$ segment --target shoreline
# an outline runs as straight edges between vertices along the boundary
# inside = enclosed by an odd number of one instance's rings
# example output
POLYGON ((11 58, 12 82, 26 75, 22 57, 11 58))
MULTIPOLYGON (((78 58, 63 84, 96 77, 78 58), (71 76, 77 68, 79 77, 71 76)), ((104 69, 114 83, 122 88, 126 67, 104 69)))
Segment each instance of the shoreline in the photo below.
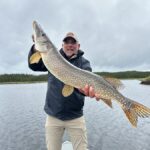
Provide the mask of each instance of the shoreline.
POLYGON ((45 81, 24 81, 20 82, 1 82, 0 85, 11 84, 28 84, 41 83, 48 83, 45 81))
MULTIPOLYGON (((18 81, 19 82, 16 81, 14 82, 0 82, 0 85, 13 84, 30 84, 43 83, 47 83, 47 81, 20 81, 22 82, 18 81)), ((135 78, 129 78, 131 79, 127 78, 126 79, 124 78, 118 80, 139 80, 140 82, 140 84, 146 85, 150 85, 150 81, 149 80, 147 81, 143 79, 135 78)))
MULTIPOLYGON (((35 75, 29 74, 1 74, 0 77, 0 85, 5 84, 25 84, 42 83, 47 82, 48 78, 48 74, 35 75)), ((150 71, 143 72, 141 71, 126 71, 122 72, 94 72, 92 73, 108 78, 115 78, 119 80, 139 80, 140 82, 140 84, 149 85, 150 85, 150 71)))
POLYGON ((150 76, 147 77, 141 80, 141 84, 148 85, 150 85, 150 76))

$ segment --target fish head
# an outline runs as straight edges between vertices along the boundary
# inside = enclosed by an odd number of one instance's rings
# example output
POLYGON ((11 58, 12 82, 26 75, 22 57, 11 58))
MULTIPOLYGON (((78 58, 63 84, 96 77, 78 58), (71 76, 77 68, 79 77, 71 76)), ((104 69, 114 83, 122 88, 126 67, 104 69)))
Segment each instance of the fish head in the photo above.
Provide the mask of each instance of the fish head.
POLYGON ((50 41, 48 37, 39 24, 35 21, 33 21, 33 34, 35 46, 35 49, 40 52, 44 52, 48 51, 50 44, 49 46, 50 42, 50 41))

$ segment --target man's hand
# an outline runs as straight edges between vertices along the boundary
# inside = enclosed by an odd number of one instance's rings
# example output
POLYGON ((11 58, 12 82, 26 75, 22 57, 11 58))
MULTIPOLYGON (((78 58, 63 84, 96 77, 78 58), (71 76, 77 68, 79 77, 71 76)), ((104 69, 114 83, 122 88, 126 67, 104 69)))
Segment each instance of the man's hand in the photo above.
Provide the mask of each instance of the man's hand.
POLYGON ((86 86, 82 89, 79 89, 79 91, 85 95, 90 97, 91 98, 96 98, 97 101, 101 100, 100 99, 100 95, 95 93, 94 88, 92 86, 84 85, 86 86))

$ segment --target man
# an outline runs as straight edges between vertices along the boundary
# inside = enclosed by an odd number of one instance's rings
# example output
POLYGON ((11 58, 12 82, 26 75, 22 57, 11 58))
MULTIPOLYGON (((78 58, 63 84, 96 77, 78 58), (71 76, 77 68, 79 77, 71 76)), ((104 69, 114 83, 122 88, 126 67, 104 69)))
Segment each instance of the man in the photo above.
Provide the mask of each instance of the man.
MULTIPOLYGON (((45 105, 44 109, 47 114, 46 125, 45 123, 46 133, 46 141, 48 150, 61 150, 62 140, 64 130, 67 130, 70 136, 73 147, 74 150, 86 150, 87 148, 87 142, 86 129, 85 120, 83 116, 84 97, 87 96, 96 98, 98 101, 101 97, 95 93, 93 88, 87 85, 86 84, 84 89, 75 89, 73 93, 69 96, 65 98, 62 94, 62 89, 64 85, 64 83, 59 80, 49 72, 48 73, 48 86, 45 105)), ((84 52, 80 50, 79 51, 80 46, 79 42, 75 34, 71 32, 70 32, 64 37, 62 47, 60 50, 60 54, 68 61, 75 66, 85 70, 92 71, 89 61, 83 57, 84 52)), ((29 60, 32 55, 32 54, 36 52, 33 45, 30 50, 28 59, 29 67, 30 68, 34 71, 48 71, 41 59, 38 64, 31 64, 30 65, 29 60)), ((33 40, 34 42, 34 38, 33 36, 33 40)))

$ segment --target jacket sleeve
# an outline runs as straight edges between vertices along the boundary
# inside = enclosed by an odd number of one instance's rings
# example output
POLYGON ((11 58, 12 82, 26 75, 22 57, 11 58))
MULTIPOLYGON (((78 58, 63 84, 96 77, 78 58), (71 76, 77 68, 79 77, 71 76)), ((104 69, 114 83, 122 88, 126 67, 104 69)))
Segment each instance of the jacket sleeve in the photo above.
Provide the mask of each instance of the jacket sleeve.
POLYGON ((83 57, 82 58, 82 69, 92 72, 92 69, 89 61, 83 57))
POLYGON ((30 50, 28 56, 28 65, 31 70, 36 71, 48 71, 43 62, 41 58, 40 61, 37 63, 32 64, 31 65, 29 61, 31 56, 35 53, 34 49, 34 45, 33 45, 30 50))

